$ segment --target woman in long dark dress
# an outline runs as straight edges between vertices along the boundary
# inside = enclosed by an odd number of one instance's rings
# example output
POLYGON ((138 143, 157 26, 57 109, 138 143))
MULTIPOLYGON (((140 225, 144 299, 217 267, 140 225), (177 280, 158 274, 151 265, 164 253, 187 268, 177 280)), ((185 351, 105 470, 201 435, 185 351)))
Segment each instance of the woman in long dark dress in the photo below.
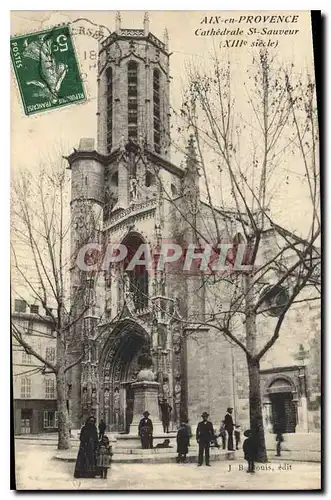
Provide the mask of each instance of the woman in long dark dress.
POLYGON ((186 463, 186 456, 188 452, 188 448, 190 443, 190 439, 188 427, 188 424, 181 422, 179 429, 177 433, 177 451, 178 455, 177 460, 176 458, 177 463, 186 463))
POLYGON ((93 417, 89 417, 81 430, 80 435, 80 445, 77 457, 74 475, 75 478, 94 478, 97 472, 96 455, 98 444, 98 435, 96 425, 96 419, 93 417))

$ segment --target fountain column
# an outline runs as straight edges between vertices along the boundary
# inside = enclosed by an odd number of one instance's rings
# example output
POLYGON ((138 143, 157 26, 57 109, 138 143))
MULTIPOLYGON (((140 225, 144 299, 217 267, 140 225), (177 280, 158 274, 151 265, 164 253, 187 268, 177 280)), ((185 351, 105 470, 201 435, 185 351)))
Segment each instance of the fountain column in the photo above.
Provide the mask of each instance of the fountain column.
POLYGON ((153 433, 156 434, 163 433, 162 423, 160 419, 160 414, 158 398, 160 384, 155 381, 156 376, 151 369, 144 368, 137 374, 137 381, 130 385, 134 392, 134 410, 133 419, 130 428, 130 434, 137 435, 139 423, 145 411, 149 411, 150 415, 149 417, 152 421, 153 425, 153 433))

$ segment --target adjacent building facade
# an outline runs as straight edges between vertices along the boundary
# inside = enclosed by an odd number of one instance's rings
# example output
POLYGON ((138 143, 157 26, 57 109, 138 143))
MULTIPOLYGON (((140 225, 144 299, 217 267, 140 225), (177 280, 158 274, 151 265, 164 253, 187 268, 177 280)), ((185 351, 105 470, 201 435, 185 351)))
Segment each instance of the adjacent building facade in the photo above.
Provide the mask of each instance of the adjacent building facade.
MULTIPOLYGON (((45 365, 24 350, 22 346, 12 336, 12 352, 14 423, 15 434, 34 434, 44 432, 53 432, 57 430, 57 417, 56 386, 54 374, 46 372, 45 365)), ((29 305, 23 300, 17 298, 14 302, 14 310, 12 314, 12 323, 22 334, 24 338, 35 351, 51 362, 56 362, 56 339, 52 329, 50 319, 42 309, 37 304, 29 305)))

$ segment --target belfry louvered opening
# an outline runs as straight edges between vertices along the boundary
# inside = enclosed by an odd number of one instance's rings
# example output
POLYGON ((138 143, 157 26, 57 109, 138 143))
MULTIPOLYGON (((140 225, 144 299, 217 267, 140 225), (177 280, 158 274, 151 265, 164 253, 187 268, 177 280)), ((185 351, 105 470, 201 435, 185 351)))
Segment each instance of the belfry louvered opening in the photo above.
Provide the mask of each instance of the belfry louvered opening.
POLYGON ((112 149, 112 138, 113 116, 113 75, 112 68, 109 67, 106 72, 107 86, 107 151, 109 155, 112 149))
POLYGON ((128 139, 137 142, 138 136, 138 64, 134 61, 130 61, 128 64, 128 139))
POLYGON ((153 115, 154 137, 154 148, 157 153, 160 153, 160 131, 161 127, 160 110, 160 73, 156 68, 153 72, 153 115))

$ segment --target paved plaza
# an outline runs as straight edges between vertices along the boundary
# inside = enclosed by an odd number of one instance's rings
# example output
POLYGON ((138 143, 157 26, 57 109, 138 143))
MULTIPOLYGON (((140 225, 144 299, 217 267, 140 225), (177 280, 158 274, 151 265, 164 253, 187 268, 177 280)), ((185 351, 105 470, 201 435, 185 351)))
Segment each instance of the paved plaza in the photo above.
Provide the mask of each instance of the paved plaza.
POLYGON ((16 458, 16 489, 21 490, 131 490, 233 490, 249 489, 253 490, 264 489, 272 490, 293 489, 320 489, 320 463, 274 461, 274 456, 269 464, 258 464, 255 475, 246 474, 246 463, 242 459, 227 461, 213 462, 211 467, 198 467, 194 464, 113 464, 107 479, 73 479, 74 463, 52 459, 56 451, 54 446, 42 446, 37 443, 29 443, 22 440, 16 440, 15 444, 16 458))

